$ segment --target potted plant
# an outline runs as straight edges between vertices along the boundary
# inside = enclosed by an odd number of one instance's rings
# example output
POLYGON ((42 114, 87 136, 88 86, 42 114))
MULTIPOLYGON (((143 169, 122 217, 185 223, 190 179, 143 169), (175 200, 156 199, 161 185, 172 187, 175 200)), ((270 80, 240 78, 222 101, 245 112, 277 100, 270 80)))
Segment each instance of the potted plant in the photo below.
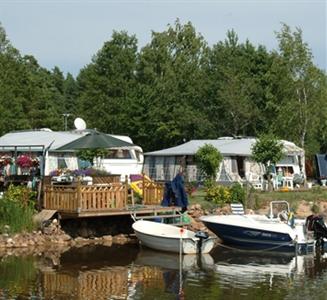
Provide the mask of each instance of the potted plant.
POLYGON ((8 165, 8 164, 12 164, 13 162, 13 161, 12 157, 5 155, 3 156, 1 156, 0 159, 0 167, 4 167, 8 165))
POLYGON ((31 157, 27 155, 21 154, 23 155, 19 155, 16 160, 16 165, 22 168, 28 168, 32 167, 33 163, 31 157))

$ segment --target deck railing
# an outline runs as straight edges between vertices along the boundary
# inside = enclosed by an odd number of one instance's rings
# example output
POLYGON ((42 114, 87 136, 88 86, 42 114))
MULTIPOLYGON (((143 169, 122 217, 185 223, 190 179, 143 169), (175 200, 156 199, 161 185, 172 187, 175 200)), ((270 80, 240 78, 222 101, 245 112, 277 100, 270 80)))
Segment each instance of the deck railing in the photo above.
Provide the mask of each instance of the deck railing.
MULTIPOLYGON (((133 204, 133 202, 130 198, 128 193, 129 189, 128 183, 118 183, 114 182, 109 184, 89 185, 83 185, 79 182, 74 185, 46 185, 44 188, 44 198, 43 205, 45 209, 49 209, 56 210, 60 212, 71 213, 95 212, 108 211, 120 209, 124 209, 129 205, 133 204)), ((145 205, 157 205, 161 203, 163 196, 163 185, 155 183, 145 183, 142 204, 145 205)))
POLYGON ((77 186, 72 187, 62 186, 56 186, 48 185, 44 187, 44 196, 43 205, 45 209, 49 209, 68 212, 77 212, 79 207, 78 194, 78 190, 77 186))
POLYGON ((77 186, 63 186, 47 185, 44 190, 44 208, 67 212, 77 212, 79 213, 85 211, 99 211, 111 209, 121 209, 125 208, 127 204, 128 188, 126 184, 120 183, 113 183, 101 186, 95 185, 88 186, 77 183, 77 186))
POLYGON ((160 183, 150 182, 146 182, 144 179, 143 182, 143 204, 147 205, 160 204, 163 198, 164 190, 164 184, 160 183))

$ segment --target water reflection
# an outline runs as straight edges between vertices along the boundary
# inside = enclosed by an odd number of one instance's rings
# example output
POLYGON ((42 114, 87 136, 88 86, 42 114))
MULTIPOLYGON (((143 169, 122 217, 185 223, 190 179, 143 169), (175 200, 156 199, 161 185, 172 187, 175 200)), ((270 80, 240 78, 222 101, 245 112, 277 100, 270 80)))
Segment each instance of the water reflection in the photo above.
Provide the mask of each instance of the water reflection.
POLYGON ((182 255, 181 263, 179 256, 173 253, 160 252, 148 249, 142 249, 138 254, 135 261, 135 264, 149 266, 155 266, 164 269, 179 270, 180 266, 180 263, 184 271, 200 267, 202 265, 213 265, 214 262, 212 256, 209 254, 204 254, 200 256, 194 255, 182 255))
POLYGON ((296 257, 288 255, 267 253, 268 252, 260 253, 256 252, 254 253, 242 251, 234 251, 222 249, 218 249, 221 251, 216 250, 213 254, 214 260, 215 262, 213 268, 214 272, 220 276, 221 284, 228 286, 232 284, 241 288, 255 286, 261 283, 269 282, 270 289, 273 285, 275 280, 278 281, 283 277, 287 280, 292 280, 296 274, 302 274, 304 271, 305 256, 300 256, 296 257))
POLYGON ((113 247, 97 246, 89 247, 73 248, 61 255, 59 265, 51 269, 42 270, 42 284, 44 288, 45 299, 105 299, 112 298, 125 299, 130 295, 130 291, 135 283, 139 280, 140 274, 139 270, 133 270, 132 264, 136 257, 138 252, 138 248, 129 246, 117 246, 113 247))
POLYGON ((45 254, 41 256, 3 257, 0 263, 0 299, 13 299, 17 298, 34 299, 167 299, 182 299, 181 292, 185 295, 185 299, 193 299, 196 294, 198 299, 245 299, 262 298, 269 294, 269 298, 280 299, 301 297, 300 292, 305 295, 307 300, 326 296, 327 274, 327 258, 323 257, 303 256, 296 257, 266 253, 256 253, 228 250, 221 248, 217 248, 210 254, 200 256, 192 255, 184 255, 181 262, 178 254, 173 254, 154 251, 147 249, 140 249, 135 245, 109 247, 101 246, 87 246, 80 248, 73 248, 61 253, 45 254))

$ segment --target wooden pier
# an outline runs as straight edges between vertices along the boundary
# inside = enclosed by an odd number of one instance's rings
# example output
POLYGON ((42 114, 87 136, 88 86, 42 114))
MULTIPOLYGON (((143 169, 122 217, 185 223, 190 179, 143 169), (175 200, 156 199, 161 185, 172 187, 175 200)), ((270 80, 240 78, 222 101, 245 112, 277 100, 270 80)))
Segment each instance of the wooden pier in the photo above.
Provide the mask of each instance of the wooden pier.
POLYGON ((143 190, 143 196, 141 200, 137 201, 130 189, 127 180, 125 183, 115 182, 104 184, 84 185, 79 182, 69 185, 55 185, 49 184, 44 186, 43 208, 47 210, 53 210, 58 212, 61 218, 73 218, 130 215, 138 216, 143 215, 152 215, 154 216, 167 213, 172 214, 176 214, 182 209, 179 207, 164 207, 160 206, 163 196, 164 189, 163 184, 155 183, 145 184, 143 190))

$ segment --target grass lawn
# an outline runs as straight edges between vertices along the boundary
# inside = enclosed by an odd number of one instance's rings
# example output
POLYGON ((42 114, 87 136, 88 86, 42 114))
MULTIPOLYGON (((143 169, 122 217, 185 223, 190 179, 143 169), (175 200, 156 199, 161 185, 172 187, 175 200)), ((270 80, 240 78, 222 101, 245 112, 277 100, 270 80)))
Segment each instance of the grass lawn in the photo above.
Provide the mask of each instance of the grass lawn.
MULTIPOLYGON (((262 208, 274 200, 284 200, 288 201, 292 209, 296 210, 299 203, 303 200, 307 202, 317 203, 321 201, 327 201, 327 189, 320 187, 315 187, 309 190, 278 191, 269 192, 265 192, 253 190, 247 194, 246 205, 247 208, 256 209, 262 208)), ((205 200, 206 193, 204 188, 196 190, 189 198, 189 205, 200 204, 203 209, 210 210, 219 206, 214 203, 205 200)))

